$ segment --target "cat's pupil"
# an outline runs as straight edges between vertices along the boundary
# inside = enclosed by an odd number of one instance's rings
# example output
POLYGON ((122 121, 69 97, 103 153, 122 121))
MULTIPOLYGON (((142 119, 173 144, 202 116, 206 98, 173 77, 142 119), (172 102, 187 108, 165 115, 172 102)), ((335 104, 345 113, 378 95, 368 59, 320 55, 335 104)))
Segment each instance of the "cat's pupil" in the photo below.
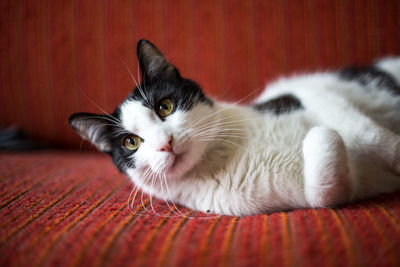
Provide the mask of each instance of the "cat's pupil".
POLYGON ((160 107, 160 109, 168 110, 168 106, 165 104, 161 104, 160 107))

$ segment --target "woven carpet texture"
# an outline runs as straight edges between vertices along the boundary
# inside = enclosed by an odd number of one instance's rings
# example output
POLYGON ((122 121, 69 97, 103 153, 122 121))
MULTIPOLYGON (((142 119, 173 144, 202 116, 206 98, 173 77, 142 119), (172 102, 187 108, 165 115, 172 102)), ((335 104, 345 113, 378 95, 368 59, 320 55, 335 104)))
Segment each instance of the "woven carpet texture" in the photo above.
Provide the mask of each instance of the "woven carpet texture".
MULTIPOLYGON (((0 266, 152 266, 356 266, 400 266, 400 194, 391 194, 336 209, 310 209, 243 217, 218 216, 206 218, 206 214, 197 213, 178 207, 184 216, 170 210, 164 202, 154 200, 153 206, 158 215, 143 210, 139 196, 131 211, 127 206, 133 185, 123 176, 117 172, 107 156, 80 152, 44 152, 32 154, 0 154, 0 232, 0 266)), ((143 202, 147 210, 152 210, 148 197, 143 195, 143 202)))

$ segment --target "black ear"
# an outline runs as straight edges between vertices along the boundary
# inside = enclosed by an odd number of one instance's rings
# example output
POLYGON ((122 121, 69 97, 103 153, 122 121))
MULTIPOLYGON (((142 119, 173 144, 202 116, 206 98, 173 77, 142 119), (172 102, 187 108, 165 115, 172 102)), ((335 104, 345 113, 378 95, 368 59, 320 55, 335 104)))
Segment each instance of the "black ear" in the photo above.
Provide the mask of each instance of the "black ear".
POLYGON ((105 115, 101 115, 88 113, 76 113, 71 115, 69 119, 69 123, 74 130, 83 138, 89 141, 99 149, 100 151, 108 153, 111 152, 111 145, 109 139, 108 127, 111 123, 109 118, 105 115))
POLYGON ((151 80, 158 76, 158 77, 170 79, 176 79, 180 78, 179 71, 171 64, 166 60, 164 56, 152 43, 146 40, 140 39, 137 45, 137 53, 143 80, 151 80))

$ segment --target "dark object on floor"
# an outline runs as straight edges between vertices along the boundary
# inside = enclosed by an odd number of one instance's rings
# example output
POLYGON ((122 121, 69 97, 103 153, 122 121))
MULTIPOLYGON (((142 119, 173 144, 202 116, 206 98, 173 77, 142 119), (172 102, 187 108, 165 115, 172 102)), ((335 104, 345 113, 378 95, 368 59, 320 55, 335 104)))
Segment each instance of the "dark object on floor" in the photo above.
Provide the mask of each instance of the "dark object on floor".
POLYGON ((37 150, 49 148, 46 144, 42 142, 36 142, 31 140, 27 138, 23 132, 19 130, 15 127, 11 127, 4 129, 0 129, 0 151, 22 151, 37 150))

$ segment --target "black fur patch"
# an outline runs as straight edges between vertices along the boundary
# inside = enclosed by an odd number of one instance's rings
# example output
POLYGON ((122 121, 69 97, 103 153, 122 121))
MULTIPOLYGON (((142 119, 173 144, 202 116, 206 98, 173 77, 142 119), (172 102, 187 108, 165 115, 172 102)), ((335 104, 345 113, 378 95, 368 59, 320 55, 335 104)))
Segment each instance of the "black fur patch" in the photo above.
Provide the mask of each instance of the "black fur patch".
POLYGON ((111 115, 102 114, 76 113, 69 117, 69 122, 72 128, 84 138, 89 140, 100 149, 103 147, 102 151, 110 155, 114 163, 119 170, 123 172, 128 168, 134 168, 135 166, 133 157, 134 151, 129 151, 123 147, 123 140, 128 136, 133 135, 124 129, 117 123, 120 119, 120 110, 118 107, 111 115), (91 131, 96 131, 96 136, 95 141, 87 134, 91 131))
POLYGON ((204 95, 201 89, 197 84, 190 80, 181 78, 174 80, 169 80, 160 78, 142 83, 140 87, 142 92, 137 88, 128 96, 127 100, 133 100, 140 101, 145 106, 156 111, 158 103, 163 99, 167 98, 171 99, 174 105, 174 110, 180 110, 187 111, 191 109, 193 105, 200 102, 205 103, 211 106, 214 105, 212 101, 204 95))
POLYGON ((112 147, 111 153, 109 153, 111 157, 113 162, 120 172, 125 172, 129 168, 135 168, 135 155, 134 155, 136 151, 132 151, 127 149, 123 147, 123 140, 132 134, 127 132, 125 130, 116 125, 117 126, 110 126, 109 130, 111 134, 109 134, 110 138, 109 138, 111 145, 111 149, 112 147))
POLYGON ((389 91, 397 95, 400 95, 400 86, 392 76, 388 73, 382 70, 381 70, 374 66, 370 66, 368 67, 349 67, 344 69, 339 72, 339 77, 344 80, 351 81, 355 81, 364 86, 366 86, 371 83, 374 82, 378 88, 381 88, 389 91))
POLYGON ((295 96, 288 94, 286 95, 282 95, 276 98, 269 100, 266 102, 254 105, 254 109, 261 112, 271 112, 275 114, 276 115, 284 114, 285 113, 289 113, 296 110, 300 110, 304 108, 303 107, 299 99, 298 100, 295 96))
MULTIPOLYGON (((106 133, 106 138, 107 138, 111 148, 111 152, 107 153, 111 156, 113 162, 120 172, 125 172, 129 168, 135 168, 135 160, 134 155, 136 151, 128 150, 123 147, 123 143, 124 139, 132 134, 124 129, 124 128, 116 123, 109 121, 108 122, 106 133)), ((120 121, 120 116, 121 114, 119 106, 111 115, 116 120, 120 121)))

